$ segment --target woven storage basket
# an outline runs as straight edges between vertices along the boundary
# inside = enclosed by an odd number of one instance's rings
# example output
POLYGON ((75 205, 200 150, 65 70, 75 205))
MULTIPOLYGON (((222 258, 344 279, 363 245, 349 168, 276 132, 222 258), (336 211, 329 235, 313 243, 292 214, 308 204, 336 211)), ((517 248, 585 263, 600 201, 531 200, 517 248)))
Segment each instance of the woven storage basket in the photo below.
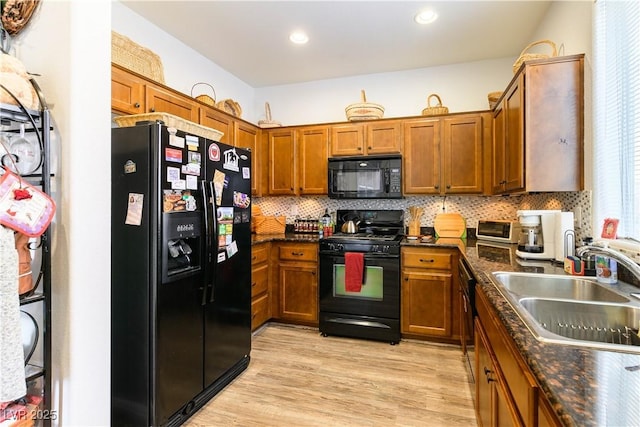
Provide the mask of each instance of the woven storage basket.
POLYGON ((272 120, 271 111, 270 107, 268 102, 265 102, 265 106, 266 120, 260 120, 258 121, 258 125, 262 128, 268 128, 279 127, 283 125, 278 121, 276 121, 272 120))
POLYGON ((366 100, 365 90, 361 90, 361 102, 348 105, 345 109, 346 116, 349 121, 369 120, 373 120, 382 118, 384 113, 384 107, 381 105, 373 103, 368 103, 366 100))
POLYGON ((224 133, 219 131, 184 119, 167 113, 146 113, 142 114, 122 116, 115 117, 114 120, 119 127, 126 127, 135 126, 137 122, 146 121, 153 121, 160 120, 165 123, 166 126, 175 128, 184 132, 206 138, 215 141, 220 141, 224 133))
POLYGON ((255 234, 285 234, 286 216, 254 216, 255 224, 255 234))
POLYGON ((164 74, 162 62, 159 56, 150 50, 137 44, 130 39, 122 35, 112 31, 112 49, 111 53, 112 57, 111 61, 127 69, 135 72, 156 82, 164 84, 164 74))
POLYGON ((514 75, 518 71, 521 65, 526 61, 538 59, 544 59, 557 56, 557 49, 555 43, 549 40, 544 39, 532 43, 525 47, 518 58, 513 65, 513 69, 514 75), (546 44, 552 48, 552 52, 551 55, 546 54, 534 53, 526 53, 529 49, 537 45, 541 45, 546 44))
POLYGON ((40 0, 7 0, 6 2, 2 0, 2 14, 0 19, 2 26, 10 36, 16 36, 28 23, 40 3, 40 0))
POLYGON ((496 92, 491 92, 487 95, 490 109, 492 109, 496 106, 497 102, 502 95, 504 93, 501 91, 494 91, 496 92))
POLYGON ((215 102, 216 95, 215 90, 212 85, 202 82, 198 82, 193 85, 191 89, 191 97, 195 98, 197 100, 213 107, 215 107, 216 101, 215 102), (204 94, 198 95, 194 97, 194 88, 199 85, 205 85, 209 87, 213 93, 213 99, 210 95, 204 94))
POLYGON ((442 106, 442 102, 438 94, 431 94, 427 99, 427 107, 422 110, 422 115, 427 116, 447 114, 449 113, 448 107, 442 106), (432 97, 437 99, 437 103, 435 106, 431 106, 431 101, 432 97))
POLYGON ((232 115, 236 117, 241 117, 242 112, 242 108, 237 102, 231 99, 226 99, 216 103, 215 107, 232 115))

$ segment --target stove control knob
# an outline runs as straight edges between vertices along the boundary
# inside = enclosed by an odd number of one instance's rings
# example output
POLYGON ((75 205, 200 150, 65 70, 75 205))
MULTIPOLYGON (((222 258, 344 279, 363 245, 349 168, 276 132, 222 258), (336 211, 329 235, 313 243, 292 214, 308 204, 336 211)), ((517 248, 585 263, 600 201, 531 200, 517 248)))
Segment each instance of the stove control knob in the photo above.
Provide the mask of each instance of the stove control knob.
POLYGON ((379 245, 372 245, 371 248, 371 252, 378 253, 376 252, 380 252, 380 248, 379 245))

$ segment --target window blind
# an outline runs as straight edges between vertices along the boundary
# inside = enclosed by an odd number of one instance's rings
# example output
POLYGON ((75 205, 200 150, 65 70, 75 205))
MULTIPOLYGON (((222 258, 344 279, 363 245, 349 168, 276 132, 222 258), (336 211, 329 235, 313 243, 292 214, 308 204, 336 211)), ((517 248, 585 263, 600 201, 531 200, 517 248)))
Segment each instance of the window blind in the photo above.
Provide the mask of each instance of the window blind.
POLYGON ((617 237, 632 237, 640 240, 640 1, 597 0, 594 7, 594 78, 593 82, 594 116, 594 192, 593 196, 594 236, 599 238, 605 218, 619 218, 617 237))

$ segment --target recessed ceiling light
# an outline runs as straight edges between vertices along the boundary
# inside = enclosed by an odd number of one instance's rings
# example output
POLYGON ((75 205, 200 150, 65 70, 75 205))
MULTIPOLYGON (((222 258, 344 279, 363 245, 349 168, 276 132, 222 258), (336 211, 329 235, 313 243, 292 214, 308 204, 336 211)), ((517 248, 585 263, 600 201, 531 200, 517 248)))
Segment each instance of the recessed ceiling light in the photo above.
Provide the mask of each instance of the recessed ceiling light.
POLYGON ((426 10, 419 13, 415 16, 415 21, 419 24, 429 24, 433 22, 438 18, 438 14, 435 11, 431 10, 426 10))
POLYGON ((301 31, 296 31, 292 33, 291 33, 289 37, 290 41, 296 44, 304 44, 308 42, 309 40, 308 36, 303 32, 301 31))

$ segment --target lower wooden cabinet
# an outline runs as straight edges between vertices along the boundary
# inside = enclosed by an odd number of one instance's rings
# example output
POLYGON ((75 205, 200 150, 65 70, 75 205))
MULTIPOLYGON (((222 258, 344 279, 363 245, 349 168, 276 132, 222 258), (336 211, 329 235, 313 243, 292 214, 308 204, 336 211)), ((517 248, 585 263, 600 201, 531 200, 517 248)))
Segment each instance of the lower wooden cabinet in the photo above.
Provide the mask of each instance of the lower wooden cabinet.
POLYGON ((270 274, 269 251, 270 253, 271 243, 268 242, 252 245, 252 283, 251 324, 252 331, 256 329, 266 322, 271 317, 270 306, 269 278, 270 274))
POLYGON ((275 246, 278 252, 278 319, 280 320, 314 326, 318 326, 318 243, 276 243, 275 246))
POLYGON ((460 334, 459 327, 460 300, 458 295, 457 260, 459 255, 457 249, 435 248, 403 247, 401 254, 401 332, 403 336, 419 338, 430 338, 450 342, 459 341, 460 334))
POLYGON ((525 426, 529 427, 558 425, 559 421, 550 409, 533 376, 501 321, 493 311, 483 291, 477 291, 476 296, 476 304, 478 315, 475 321, 476 383, 476 411, 479 427, 496 426, 525 426))

